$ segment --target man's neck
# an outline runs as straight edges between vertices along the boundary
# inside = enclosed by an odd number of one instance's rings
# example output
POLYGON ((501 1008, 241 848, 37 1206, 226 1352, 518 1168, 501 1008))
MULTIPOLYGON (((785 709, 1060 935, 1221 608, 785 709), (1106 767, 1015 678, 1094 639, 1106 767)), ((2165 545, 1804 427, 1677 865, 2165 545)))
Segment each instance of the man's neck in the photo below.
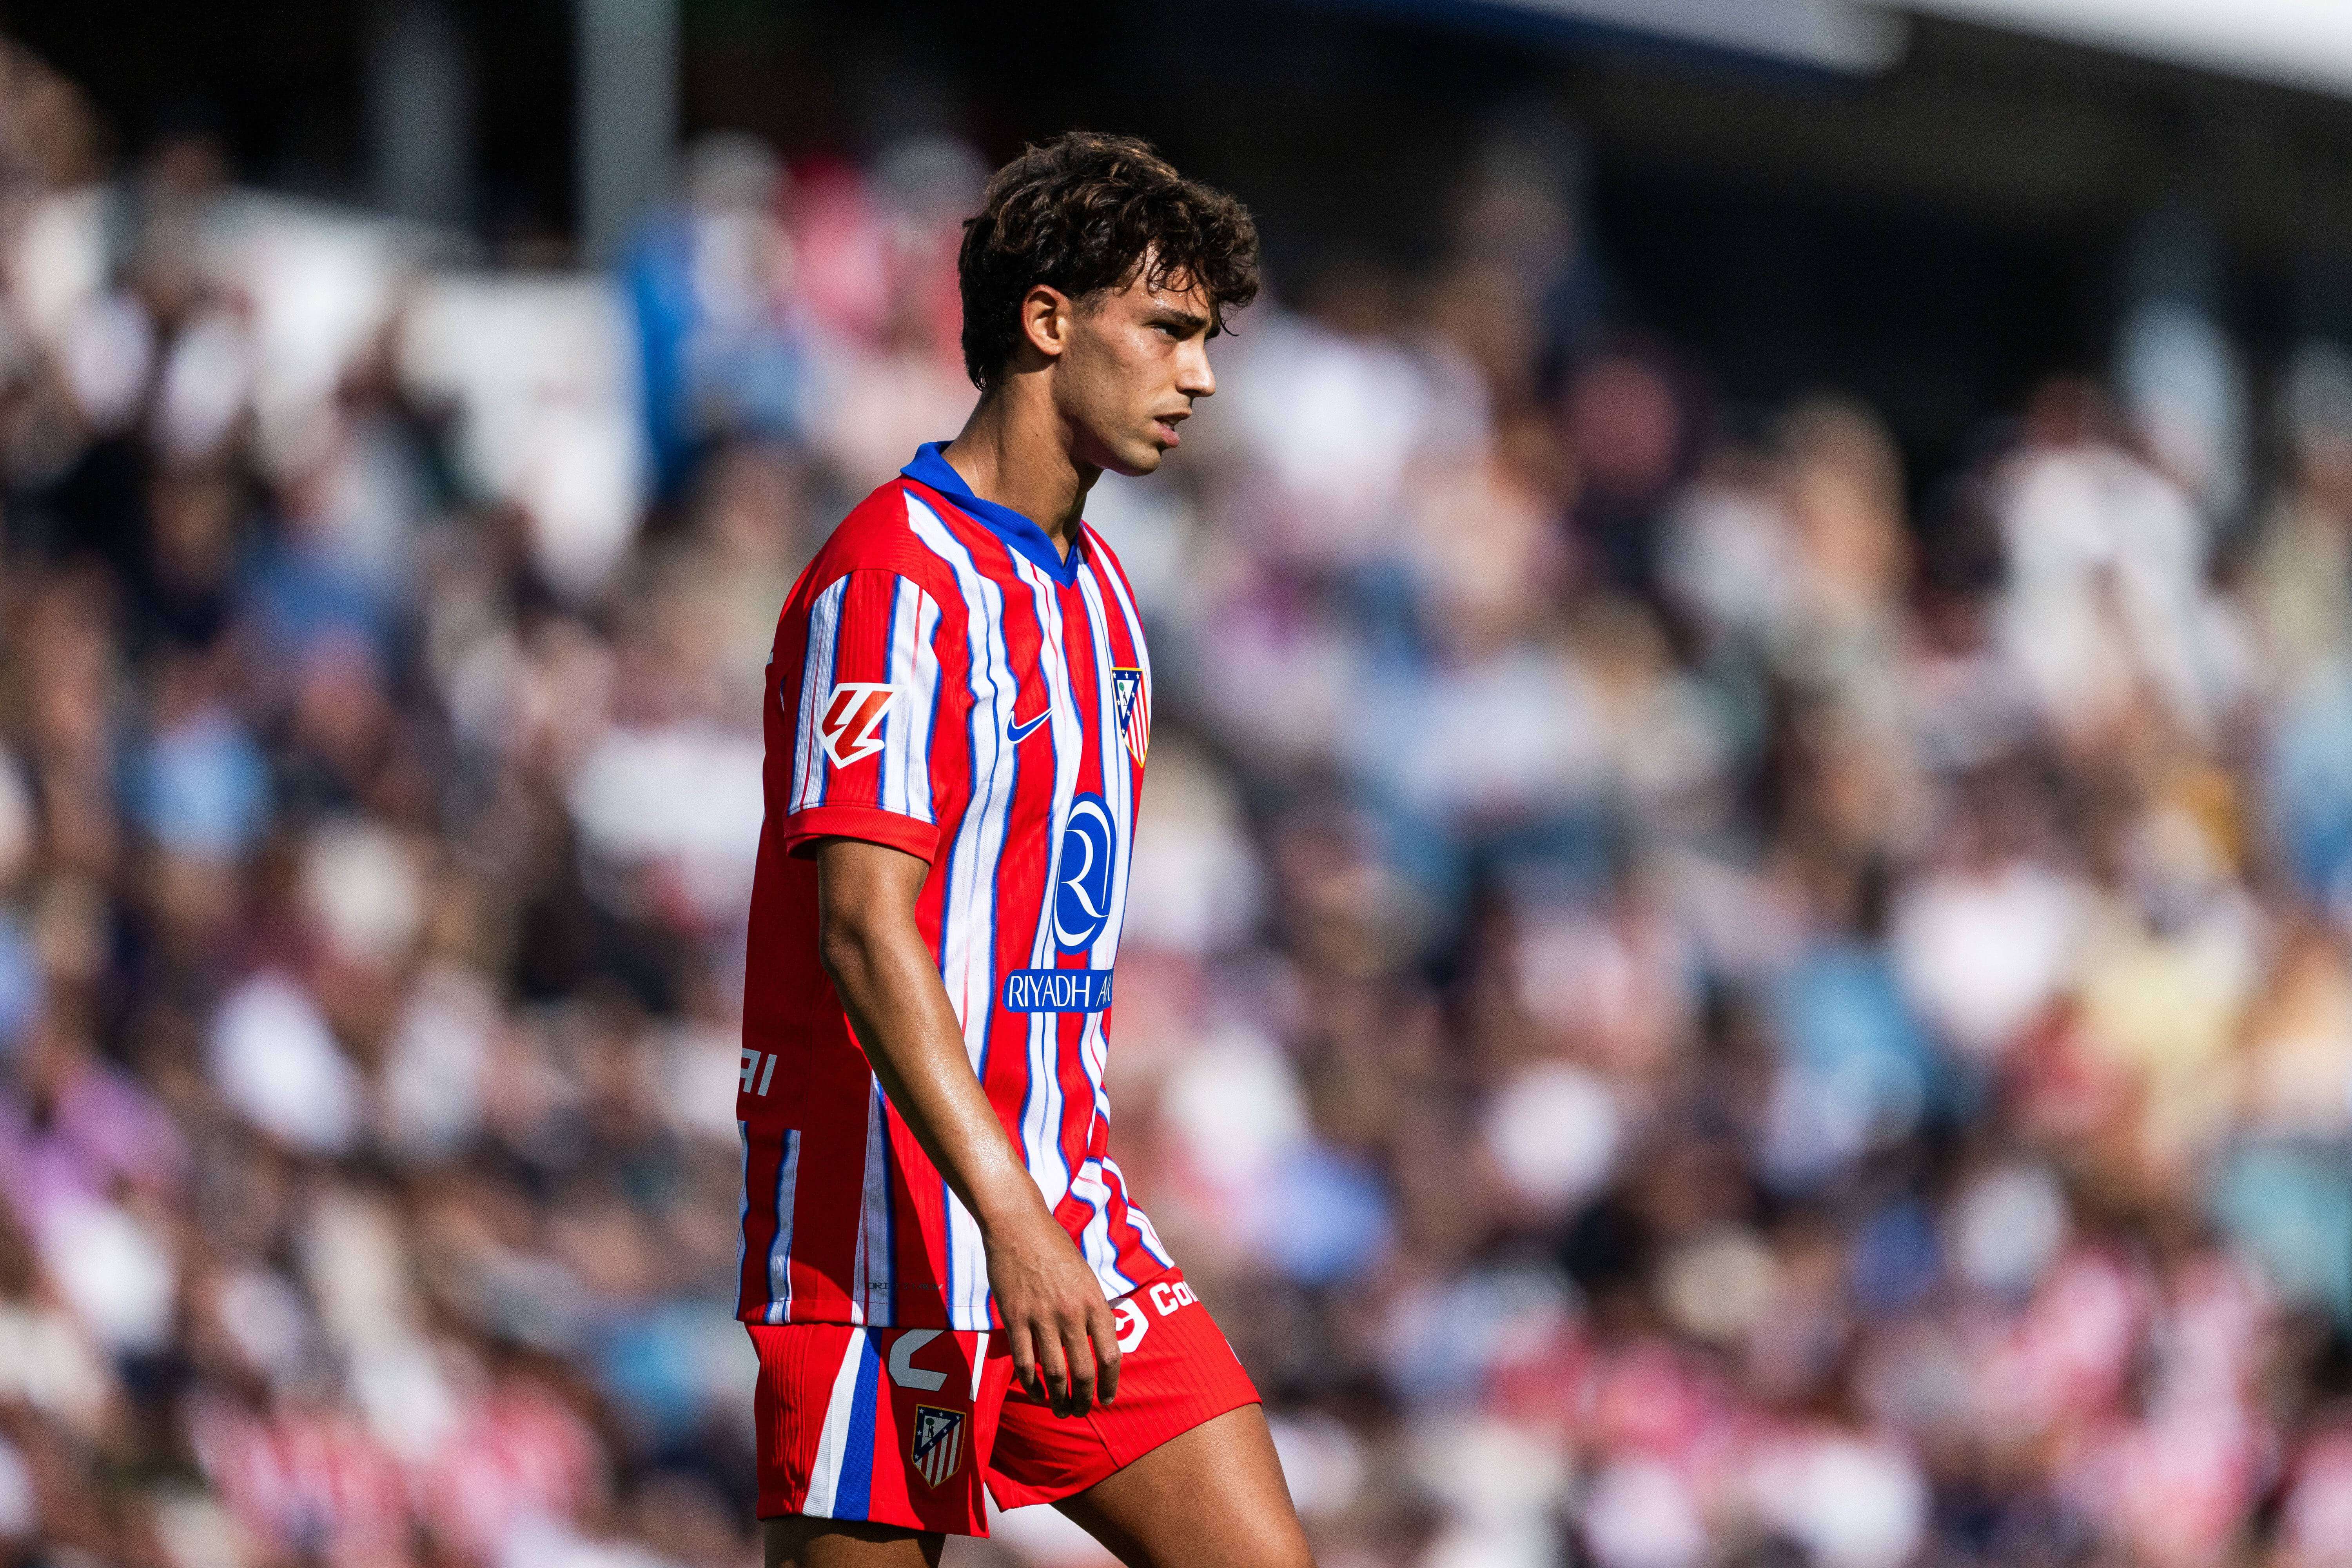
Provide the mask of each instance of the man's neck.
POLYGON ((1015 388, 1001 388, 983 396, 961 432, 942 449, 942 455, 977 496, 1014 510, 1039 525, 1066 559, 1078 531, 1086 496, 1101 469, 1075 461, 1067 449, 1063 424, 1044 400, 1015 395, 1015 388))

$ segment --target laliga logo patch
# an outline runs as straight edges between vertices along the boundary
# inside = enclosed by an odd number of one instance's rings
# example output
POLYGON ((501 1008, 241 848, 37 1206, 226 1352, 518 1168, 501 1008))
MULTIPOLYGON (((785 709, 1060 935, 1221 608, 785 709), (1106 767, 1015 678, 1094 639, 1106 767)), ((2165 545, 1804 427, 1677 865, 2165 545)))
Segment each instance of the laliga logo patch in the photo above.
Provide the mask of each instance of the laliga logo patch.
POLYGON ((965 1419, 964 1413, 918 1404, 910 1435, 909 1453, 913 1466, 928 1485, 936 1488, 953 1476, 960 1468, 965 1419))
POLYGON ((844 682, 835 685, 827 698, 818 725, 822 749, 835 767, 847 767, 885 749, 878 732, 894 697, 894 688, 887 683, 844 682))

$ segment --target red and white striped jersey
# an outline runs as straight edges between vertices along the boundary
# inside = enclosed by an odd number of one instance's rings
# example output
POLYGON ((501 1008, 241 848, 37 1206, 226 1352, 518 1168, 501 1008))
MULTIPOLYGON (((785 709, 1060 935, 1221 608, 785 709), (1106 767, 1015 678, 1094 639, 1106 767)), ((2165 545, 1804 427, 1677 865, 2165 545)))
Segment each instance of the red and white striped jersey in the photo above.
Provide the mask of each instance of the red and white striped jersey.
POLYGON ((1113 1299, 1172 1266, 1108 1153, 1104 1068, 1134 822, 1149 737, 1151 676, 1131 589, 1101 535, 1084 526, 1066 561, 1036 523, 973 494, 932 445, 845 518, 797 582, 782 613, 769 671, 763 826, 751 904, 738 1115, 745 1152, 739 1316, 751 1322, 844 1322, 980 1331, 993 1326, 981 1235, 879 1087, 819 962, 814 839, 834 835, 886 843, 930 862, 917 910, 981 1083, 1051 1208, 1113 1299))

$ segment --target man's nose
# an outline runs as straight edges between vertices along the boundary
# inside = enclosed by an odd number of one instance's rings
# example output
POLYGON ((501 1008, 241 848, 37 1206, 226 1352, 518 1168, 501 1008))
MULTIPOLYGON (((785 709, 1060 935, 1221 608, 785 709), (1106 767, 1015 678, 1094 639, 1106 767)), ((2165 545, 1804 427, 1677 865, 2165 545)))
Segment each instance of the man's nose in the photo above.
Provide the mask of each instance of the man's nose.
POLYGON ((1188 346, 1180 363, 1176 385, 1178 389, 1192 397, 1200 398, 1213 395, 1216 384, 1204 345, 1196 342, 1188 346))

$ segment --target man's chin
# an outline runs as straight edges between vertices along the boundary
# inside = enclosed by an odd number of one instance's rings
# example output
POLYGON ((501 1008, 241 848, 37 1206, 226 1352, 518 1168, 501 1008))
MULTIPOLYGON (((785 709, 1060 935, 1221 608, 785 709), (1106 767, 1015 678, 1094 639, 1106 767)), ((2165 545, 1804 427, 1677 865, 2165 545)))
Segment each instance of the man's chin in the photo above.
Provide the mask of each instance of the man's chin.
POLYGON ((1117 460, 1106 466, 1124 477, 1136 478, 1150 475, 1160 467, 1166 451, 1155 442, 1146 441, 1118 452, 1117 460))

